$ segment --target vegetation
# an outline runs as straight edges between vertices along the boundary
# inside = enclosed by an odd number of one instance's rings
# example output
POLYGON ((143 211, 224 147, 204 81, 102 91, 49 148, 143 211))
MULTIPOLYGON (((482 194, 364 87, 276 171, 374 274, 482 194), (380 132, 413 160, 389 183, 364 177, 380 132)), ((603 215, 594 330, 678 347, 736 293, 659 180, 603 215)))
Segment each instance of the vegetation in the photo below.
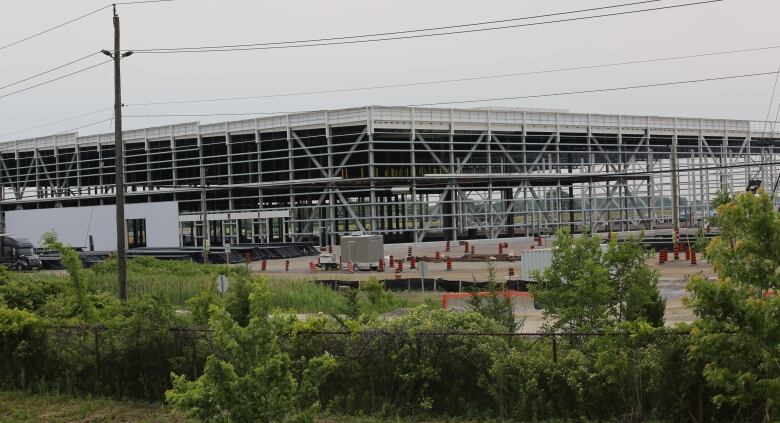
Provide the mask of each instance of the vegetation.
POLYGON ((183 423, 189 421, 184 415, 158 403, 151 403, 93 398, 87 399, 54 394, 32 395, 27 393, 6 391, 0 391, 0 422, 44 422, 55 423, 116 421, 118 422, 157 423, 183 423))
POLYGON ((537 272, 535 278, 540 282, 531 290, 536 300, 544 306, 544 314, 548 321, 545 329, 555 332, 586 332, 614 330, 624 321, 644 321, 655 327, 663 326, 665 305, 657 288, 659 273, 647 266, 645 259, 648 254, 637 238, 618 243, 615 237, 611 238, 605 251, 601 247, 601 238, 588 236, 575 237, 567 230, 560 230, 553 244, 553 254, 552 265, 543 272, 537 272))
POLYGON ((718 390, 712 401, 719 407, 733 409, 736 414, 746 419, 754 419, 758 416, 767 421, 777 418, 780 406, 780 298, 776 295, 780 276, 780 216, 774 210, 771 198, 762 191, 755 195, 748 193, 741 194, 718 208, 721 236, 711 242, 704 254, 717 271, 718 279, 713 283, 702 276, 693 277, 688 286, 693 294, 690 304, 699 319, 693 326, 691 345, 691 358, 701 363, 706 382, 718 390))
POLYGON ((436 304, 388 293, 374 280, 345 295, 307 282, 269 281, 237 269, 144 259, 131 261, 131 280, 142 281, 127 303, 118 302, 112 283, 112 261, 86 271, 69 265, 67 276, 10 273, 0 269, 0 389, 169 402, 191 418, 203 421, 312 421, 318 413, 330 416, 374 416, 381 419, 530 421, 535 420, 618 421, 772 421, 780 411, 779 304, 775 294, 780 273, 780 220, 767 195, 744 194, 719 207, 722 235, 711 242, 705 253, 720 277, 715 283, 698 276, 690 281, 690 304, 699 319, 691 325, 663 328, 664 304, 657 291, 658 274, 645 264, 646 253, 637 239, 619 243, 613 237, 604 250, 599 239, 560 232, 554 244, 553 267, 538 276, 542 282, 534 292, 548 318, 545 334, 534 337, 508 336, 517 323, 496 286, 469 311, 459 313, 441 309, 436 304), (224 296, 218 294, 212 282, 218 273, 229 273, 231 287, 224 296), (163 285, 177 279, 187 279, 193 291, 163 285), (384 312, 407 306, 409 310, 389 318, 384 312), (311 314, 300 320, 291 312, 311 314))

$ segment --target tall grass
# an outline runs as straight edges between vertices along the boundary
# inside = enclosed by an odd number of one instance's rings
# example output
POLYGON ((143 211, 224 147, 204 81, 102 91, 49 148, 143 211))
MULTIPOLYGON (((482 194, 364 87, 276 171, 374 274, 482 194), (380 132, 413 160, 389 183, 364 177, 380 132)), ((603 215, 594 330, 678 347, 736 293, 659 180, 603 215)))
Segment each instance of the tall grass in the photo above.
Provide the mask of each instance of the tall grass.
MULTIPOLYGON (((183 261, 164 261, 146 257, 137 257, 128 262, 128 298, 138 298, 146 294, 151 294, 167 298, 172 304, 181 307, 186 305, 187 300, 207 289, 214 290, 216 277, 222 273, 232 279, 252 276, 242 266, 208 265, 183 261)), ((271 279, 255 275, 254 278, 262 278, 269 291, 272 307, 297 313, 343 313, 347 306, 346 296, 327 287, 303 280, 271 279)), ((369 314, 381 314, 401 308, 411 307, 427 302, 432 303, 437 294, 401 293, 382 292, 378 293, 361 292, 358 297, 361 310, 369 314)), ((103 291, 117 293, 118 289, 116 265, 116 260, 107 260, 92 267, 84 272, 88 288, 94 292, 103 291)))
MULTIPOLYGON (((206 265, 185 261, 166 261, 145 257, 132 258, 128 263, 128 298, 142 297, 145 293, 165 297, 173 304, 181 306, 190 298, 194 297, 204 289, 214 289, 216 277, 220 274, 236 276, 246 274, 245 269, 238 266, 206 265)), ((107 260, 90 268, 87 274, 88 286, 93 290, 97 291, 118 292, 116 260, 107 260)))

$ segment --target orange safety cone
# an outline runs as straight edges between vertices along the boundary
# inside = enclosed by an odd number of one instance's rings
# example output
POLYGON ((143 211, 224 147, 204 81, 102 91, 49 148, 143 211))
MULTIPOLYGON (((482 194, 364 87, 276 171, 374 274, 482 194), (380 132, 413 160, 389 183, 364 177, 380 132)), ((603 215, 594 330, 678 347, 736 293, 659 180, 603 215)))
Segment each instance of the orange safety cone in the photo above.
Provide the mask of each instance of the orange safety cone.
POLYGON ((410 269, 416 269, 416 259, 415 257, 411 257, 410 260, 410 269))
POLYGON ((267 267, 267 260, 263 259, 261 262, 261 271, 266 271, 267 267))
POLYGON ((675 244, 674 249, 673 256, 674 260, 679 260, 680 244, 675 244))
POLYGON ((474 255, 475 253, 475 246, 472 245, 470 248, 471 248, 471 255, 474 255))
POLYGON ((380 259, 379 263, 378 264, 378 271, 380 272, 384 272, 385 270, 385 264, 384 259, 380 259))
POLYGON ((696 265, 697 263, 697 261, 696 252, 694 248, 691 248, 690 257, 690 264, 692 265, 696 265))
POLYGON ((407 257, 412 257, 412 253, 413 251, 412 246, 408 246, 407 251, 407 257))
POLYGON ((468 254, 469 252, 469 246, 468 242, 465 242, 464 245, 464 254, 468 254))
POLYGON ((685 247, 685 257, 686 261, 690 261, 691 259, 691 255, 690 248, 685 247))
POLYGON ((400 272, 404 271, 403 270, 403 262, 399 260, 398 262, 397 269, 400 272))
POLYGON ((289 260, 285 260, 285 272, 288 272, 289 270, 289 260))
POLYGON ((351 261, 349 263, 348 261, 347 269, 348 273, 353 273, 353 265, 351 261))
POLYGON ((331 254, 333 253, 333 247, 332 243, 329 243, 328 246, 328 253, 331 254))
POLYGON ((450 241, 446 241, 445 246, 445 252, 451 252, 450 250, 451 246, 450 241))
POLYGON ((499 243, 498 248, 498 254, 501 255, 503 254, 504 243, 499 243))
POLYGON ((452 269, 452 261, 451 257, 447 256, 446 259, 446 269, 447 271, 451 271, 452 269))

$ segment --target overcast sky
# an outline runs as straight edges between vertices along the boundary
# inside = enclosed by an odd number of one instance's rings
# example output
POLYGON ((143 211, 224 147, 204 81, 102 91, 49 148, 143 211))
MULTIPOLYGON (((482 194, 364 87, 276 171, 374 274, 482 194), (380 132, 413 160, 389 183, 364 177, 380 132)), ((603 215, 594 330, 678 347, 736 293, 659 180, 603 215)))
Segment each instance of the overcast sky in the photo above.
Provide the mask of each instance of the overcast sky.
MULTIPOLYGON (((134 54, 123 61, 123 98, 125 115, 192 114, 294 111, 376 105, 399 105, 583 90, 776 71, 780 62, 780 49, 657 63, 402 88, 222 102, 133 107, 134 103, 326 90, 490 75, 780 45, 780 0, 726 0, 719 3, 615 17, 439 37, 360 44, 259 51, 160 55, 134 54)), ((119 6, 123 48, 132 49, 268 42, 381 32, 511 18, 623 3, 629 0, 503 0, 463 1, 459 0, 325 1, 178 0, 168 3, 119 6)), ((567 109, 576 112, 702 117, 764 120, 775 78, 770 76, 625 91, 470 104, 465 108, 492 105, 567 109)), ((102 109, 107 110, 81 118, 16 134, 0 136, 0 141, 52 134, 111 117, 113 101, 112 66, 107 64, 71 77, 0 100, 0 135, 102 109)), ((110 8, 29 41, 0 50, 0 86, 96 51, 114 47, 110 8)), ((31 0, 7 3, 0 15, 0 46, 101 7, 107 3, 99 0, 31 0)), ((209 122, 241 119, 228 117, 126 117, 125 129, 191 121, 209 122)), ((38 79, 0 91, 1 95, 109 58, 100 55, 38 79)), ((77 130, 81 135, 109 131, 109 122, 77 130)), ((664 0, 621 10, 685 3, 693 0, 664 0)))

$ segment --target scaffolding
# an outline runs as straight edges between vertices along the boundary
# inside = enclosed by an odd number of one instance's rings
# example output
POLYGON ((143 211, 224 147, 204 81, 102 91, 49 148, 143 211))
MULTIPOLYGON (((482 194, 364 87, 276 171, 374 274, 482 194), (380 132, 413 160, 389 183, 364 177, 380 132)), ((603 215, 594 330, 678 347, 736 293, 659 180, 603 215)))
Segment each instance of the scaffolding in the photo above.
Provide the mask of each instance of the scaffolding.
MULTIPOLYGON (((560 227, 598 231, 672 228, 672 157, 676 158, 680 224, 693 225, 712 212, 710 200, 719 190, 742 191, 751 180, 761 180, 771 189, 778 176, 779 135, 773 123, 735 120, 591 114, 515 109, 450 109, 372 106, 358 108, 308 112, 202 125, 196 122, 124 131, 127 203, 175 201, 179 204, 181 245, 202 245, 200 170, 205 169, 208 217, 212 244, 315 240, 324 233, 340 236, 357 230, 383 233, 387 242, 413 242, 518 236, 552 231, 560 227)), ((33 208, 80 207, 114 204, 114 134, 80 136, 70 133, 0 143, 0 212, 33 208)))

